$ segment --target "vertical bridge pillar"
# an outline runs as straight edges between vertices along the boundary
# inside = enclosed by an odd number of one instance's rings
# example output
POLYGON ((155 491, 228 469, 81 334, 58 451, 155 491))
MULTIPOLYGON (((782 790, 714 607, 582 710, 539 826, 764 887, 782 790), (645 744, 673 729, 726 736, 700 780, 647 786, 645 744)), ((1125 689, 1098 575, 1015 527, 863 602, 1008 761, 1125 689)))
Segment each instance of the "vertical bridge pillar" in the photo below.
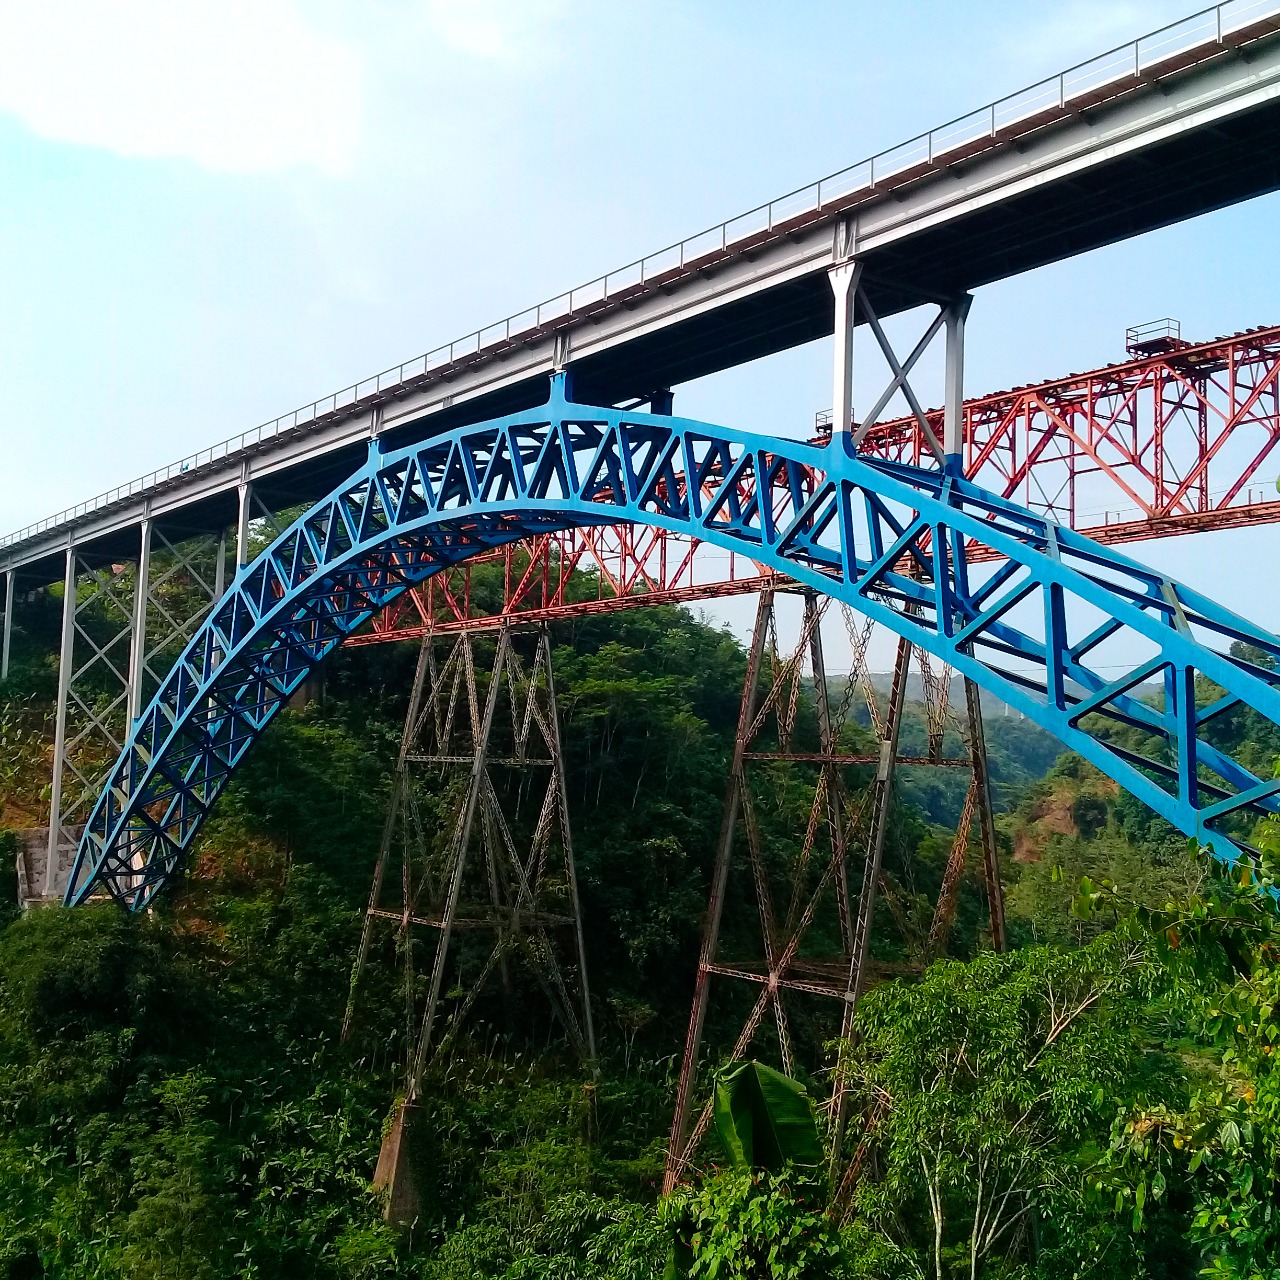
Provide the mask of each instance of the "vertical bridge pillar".
POLYGON ((858 285, 862 270, 862 263, 852 260, 839 263, 829 269, 828 278, 834 295, 835 313, 833 375, 833 404, 832 425, 834 433, 852 431, 853 405, 853 374, 855 313, 858 285))
POLYGON ((9 674, 13 619, 17 596, 17 582, 16 571, 11 568, 5 572, 5 601, 3 621, 3 632, 0 638, 0 681, 6 680, 9 674))
POLYGON ((251 517, 252 487, 248 480, 242 480, 238 487, 238 506, 236 530, 236 546, 237 568, 243 568, 249 561, 249 533, 251 517))
POLYGON ((964 386, 964 344, 965 322, 973 300, 971 295, 967 294, 949 304, 945 313, 944 434, 943 446, 945 458, 944 465, 955 474, 963 474, 964 386))
POLYGON ((76 552, 74 542, 69 536, 65 554, 64 586, 55 716, 55 731, 50 800, 50 818, 45 881, 45 897, 52 898, 56 895, 58 862, 62 839, 63 789, 66 753, 68 700, 73 674, 75 621, 77 605, 76 552))
POLYGON ((135 721, 141 712, 147 649, 147 608, 149 592, 152 534, 152 520, 148 514, 141 523, 140 542, 135 581, 129 675, 129 722, 135 721))
MULTIPOLYGON (((225 576, 220 567, 225 530, 169 532, 147 511, 139 524, 136 558, 117 560, 69 537, 65 562, 44 895, 54 899, 62 892, 62 872, 73 854, 83 823, 100 789, 102 780, 163 672, 171 664, 218 597, 225 576)), ((15 583, 8 584, 5 628, 8 635, 15 583)))

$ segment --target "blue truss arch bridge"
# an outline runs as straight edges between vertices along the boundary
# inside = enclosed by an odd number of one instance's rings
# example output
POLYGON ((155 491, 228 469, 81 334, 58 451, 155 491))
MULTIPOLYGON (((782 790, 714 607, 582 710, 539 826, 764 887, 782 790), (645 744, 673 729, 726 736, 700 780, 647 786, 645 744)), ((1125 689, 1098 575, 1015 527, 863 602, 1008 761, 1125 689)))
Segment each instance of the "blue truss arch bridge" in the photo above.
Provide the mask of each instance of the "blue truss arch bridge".
POLYGON ((549 530, 626 521, 664 527, 742 553, 855 608, 942 659, 1049 730, 1180 829, 1231 862, 1247 850, 1250 827, 1260 816, 1280 812, 1280 780, 1260 777, 1215 744, 1215 720, 1242 703, 1280 727, 1280 655, 1280 640, 1154 570, 978 488, 947 469, 921 469, 860 458, 844 435, 825 447, 731 430, 684 418, 574 404, 561 374, 553 379, 548 404, 384 452, 374 441, 366 465, 298 520, 237 577, 133 726, 85 828, 65 896, 70 905, 104 890, 130 909, 143 908, 176 869, 238 765, 299 684, 349 635, 411 585, 483 551, 549 530))

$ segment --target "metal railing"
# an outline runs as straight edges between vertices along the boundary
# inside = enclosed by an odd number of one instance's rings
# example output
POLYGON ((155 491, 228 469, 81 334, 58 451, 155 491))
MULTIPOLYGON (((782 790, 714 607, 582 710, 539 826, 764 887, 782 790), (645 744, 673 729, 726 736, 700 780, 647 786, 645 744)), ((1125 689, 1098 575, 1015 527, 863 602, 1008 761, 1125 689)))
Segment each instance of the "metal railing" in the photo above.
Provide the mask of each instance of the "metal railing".
POLYGON ((0 548, 11 546, 242 452, 276 436, 319 421, 450 368, 464 360, 544 332, 703 261, 731 254, 736 248, 811 217, 817 218, 881 191, 968 148, 971 152, 1035 129, 1085 98, 1100 102, 1129 90, 1143 73, 1198 50, 1205 51, 1186 65, 1210 56, 1235 33, 1280 14, 1280 0, 1227 0, 1085 61, 918 136, 545 301, 353 385, 0 538, 0 548))
POLYGON ((1171 317, 1165 317, 1127 328, 1125 334, 1126 352, 1131 356, 1139 356, 1190 345, 1182 340, 1180 321, 1171 317))

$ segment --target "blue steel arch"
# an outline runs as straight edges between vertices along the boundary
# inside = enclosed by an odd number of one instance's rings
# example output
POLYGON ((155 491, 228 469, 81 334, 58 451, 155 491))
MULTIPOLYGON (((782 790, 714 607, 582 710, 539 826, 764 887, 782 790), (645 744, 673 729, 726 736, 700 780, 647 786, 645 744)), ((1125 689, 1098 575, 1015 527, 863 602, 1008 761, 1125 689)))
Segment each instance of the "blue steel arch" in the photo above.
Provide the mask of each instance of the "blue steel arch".
POLYGON ((556 528, 636 522, 660 526, 743 553, 856 608, 940 657, 1046 728, 1171 822, 1230 862, 1246 847, 1248 819, 1280 810, 1280 780, 1261 777, 1213 744, 1215 718, 1243 704, 1280 727, 1279 639, 1169 578, 950 474, 857 457, 841 437, 825 447, 733 431, 688 419, 577 405, 557 377, 547 405, 384 452, 373 442, 366 466, 298 520, 237 577, 135 723, 87 824, 65 895, 70 905, 103 888, 132 910, 144 906, 176 868, 241 759, 310 671, 361 624, 413 584, 487 549, 556 528), (1260 663, 1222 651, 1239 640, 1262 652, 1260 663), (1164 698, 1143 697, 1156 682, 1164 698))

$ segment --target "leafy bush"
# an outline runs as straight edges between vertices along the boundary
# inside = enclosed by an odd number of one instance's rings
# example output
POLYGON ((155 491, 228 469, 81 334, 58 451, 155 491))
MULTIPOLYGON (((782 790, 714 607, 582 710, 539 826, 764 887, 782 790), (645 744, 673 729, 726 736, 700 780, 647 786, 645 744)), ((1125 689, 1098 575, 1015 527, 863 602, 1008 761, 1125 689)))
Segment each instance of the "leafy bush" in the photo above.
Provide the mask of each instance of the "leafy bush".
POLYGON ((692 1190, 679 1192, 664 1206, 664 1215, 676 1237, 667 1277, 687 1276, 694 1280, 813 1280, 841 1274, 843 1253, 838 1232, 826 1211, 827 1188, 821 1180, 788 1168, 775 1173, 732 1168, 708 1178, 692 1190))

